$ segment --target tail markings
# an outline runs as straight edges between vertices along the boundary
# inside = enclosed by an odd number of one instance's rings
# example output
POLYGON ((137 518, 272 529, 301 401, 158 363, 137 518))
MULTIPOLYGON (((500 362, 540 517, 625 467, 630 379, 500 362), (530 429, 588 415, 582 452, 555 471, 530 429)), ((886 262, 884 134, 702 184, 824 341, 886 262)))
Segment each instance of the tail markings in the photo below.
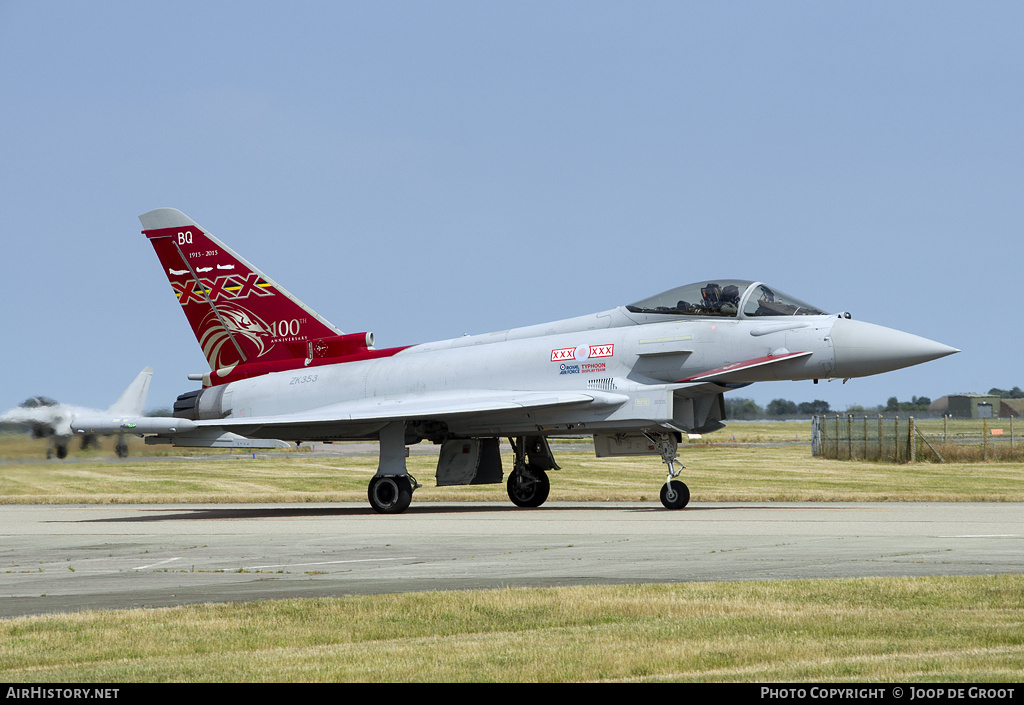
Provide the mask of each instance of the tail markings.
POLYGON ((344 334, 181 212, 163 207, 142 215, 143 232, 151 243, 211 369, 203 378, 204 385, 209 386, 274 372, 393 355, 403 348, 374 351, 372 333, 344 334))

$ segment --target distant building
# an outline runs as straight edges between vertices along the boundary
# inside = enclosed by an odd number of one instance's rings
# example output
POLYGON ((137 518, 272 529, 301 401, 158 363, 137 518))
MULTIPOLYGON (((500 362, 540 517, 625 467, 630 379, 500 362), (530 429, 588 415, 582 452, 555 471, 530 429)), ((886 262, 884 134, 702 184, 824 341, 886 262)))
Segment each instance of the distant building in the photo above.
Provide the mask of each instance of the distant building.
POLYGON ((1007 399, 991 395, 969 394, 961 394, 941 397, 933 402, 928 408, 928 414, 939 416, 949 415, 954 418, 967 419, 994 418, 1024 418, 1024 399, 1007 399))
POLYGON ((1002 416, 1002 401, 998 396, 975 394, 948 395, 948 408, 947 412, 952 418, 965 419, 998 418, 1002 416))
POLYGON ((1001 407, 1000 416, 1004 418, 1008 418, 1012 417, 1016 418, 1020 418, 1024 417, 1024 399, 1001 399, 1001 407))

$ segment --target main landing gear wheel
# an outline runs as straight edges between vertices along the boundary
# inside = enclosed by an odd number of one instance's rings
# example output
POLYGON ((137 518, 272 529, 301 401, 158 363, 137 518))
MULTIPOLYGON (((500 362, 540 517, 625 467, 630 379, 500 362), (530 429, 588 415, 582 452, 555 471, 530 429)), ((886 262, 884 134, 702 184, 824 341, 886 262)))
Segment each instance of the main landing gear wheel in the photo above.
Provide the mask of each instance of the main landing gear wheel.
POLYGON ((408 508, 411 503, 413 488, 408 476, 375 476, 370 482, 368 489, 368 499, 374 511, 385 514, 395 514, 403 512, 408 508))
POLYGON ((680 481, 672 480, 663 485, 660 494, 660 498, 663 505, 668 509, 682 509, 688 504, 690 497, 690 493, 686 484, 680 481))
POLYGON ((546 472, 539 469, 527 467, 528 468, 514 470, 509 476, 507 483, 507 492, 510 499, 517 506, 527 508, 538 507, 545 502, 548 497, 550 489, 550 482, 546 472))

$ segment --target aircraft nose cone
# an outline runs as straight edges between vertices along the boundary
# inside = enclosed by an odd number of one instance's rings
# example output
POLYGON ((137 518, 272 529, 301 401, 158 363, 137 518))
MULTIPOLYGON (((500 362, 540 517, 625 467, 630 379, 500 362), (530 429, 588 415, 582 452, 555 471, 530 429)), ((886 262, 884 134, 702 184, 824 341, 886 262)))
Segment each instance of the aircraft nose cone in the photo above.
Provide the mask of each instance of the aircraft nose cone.
POLYGON ((837 319, 832 329, 831 334, 835 357, 837 377, 860 377, 894 370, 941 358, 961 351, 955 348, 912 334, 856 320, 837 319))

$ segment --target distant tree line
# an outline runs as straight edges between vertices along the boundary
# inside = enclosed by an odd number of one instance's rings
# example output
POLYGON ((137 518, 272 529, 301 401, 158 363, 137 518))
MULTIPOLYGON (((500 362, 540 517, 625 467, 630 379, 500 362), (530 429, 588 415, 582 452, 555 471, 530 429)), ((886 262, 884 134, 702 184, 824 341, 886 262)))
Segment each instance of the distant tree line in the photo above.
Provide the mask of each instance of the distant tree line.
POLYGON ((884 411, 891 412, 926 411, 931 403, 931 399, 927 397, 920 397, 914 396, 910 402, 902 402, 898 401, 897 397, 890 397, 887 401, 884 411))
POLYGON ((821 400, 810 402, 797 403, 789 400, 779 399, 772 400, 767 406, 763 408, 750 399, 740 398, 731 399, 727 397, 725 401, 727 419, 750 420, 766 418, 775 418, 801 415, 808 416, 825 414, 831 411, 829 402, 821 400))
POLYGON ((997 388, 993 388, 989 390, 988 394, 992 396, 997 396, 1003 399, 1019 399, 1024 398, 1024 392, 1020 388, 1015 386, 1010 390, 1004 390, 997 388))
MULTIPOLYGON (((766 407, 762 407, 750 399, 725 397, 726 418, 736 420, 750 420, 772 418, 782 418, 800 416, 806 417, 838 412, 831 409, 828 402, 821 400, 799 403, 784 399, 774 399, 766 407)), ((901 401, 894 396, 889 398, 885 404, 872 407, 853 406, 840 413, 868 414, 908 412, 926 412, 932 402, 930 398, 922 396, 915 396, 909 401, 901 401)), ((987 394, 1006 399, 1024 399, 1024 391, 1019 387, 1014 387, 1010 390, 992 388, 987 394)))

